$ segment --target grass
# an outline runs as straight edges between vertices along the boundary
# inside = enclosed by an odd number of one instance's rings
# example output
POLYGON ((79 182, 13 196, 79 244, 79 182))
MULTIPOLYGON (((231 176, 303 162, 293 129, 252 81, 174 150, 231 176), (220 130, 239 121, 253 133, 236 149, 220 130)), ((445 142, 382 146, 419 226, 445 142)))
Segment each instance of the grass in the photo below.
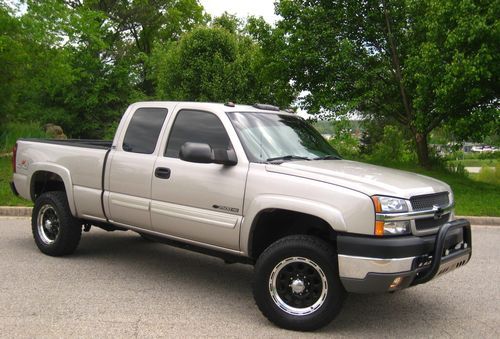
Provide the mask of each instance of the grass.
POLYGON ((7 155, 12 151, 12 148, 17 139, 26 137, 41 138, 47 137, 46 133, 43 130, 38 123, 30 122, 25 123, 19 122, 11 122, 4 125, 0 131, 0 206, 32 206, 32 202, 15 196, 11 191, 9 183, 12 179, 11 156, 7 155))
POLYGON ((455 165, 460 164, 465 167, 481 167, 485 166, 490 167, 494 167, 500 161, 497 159, 466 159, 462 160, 451 160, 447 162, 455 165))
POLYGON ((12 179, 11 156, 5 156, 0 158, 0 206, 32 206, 31 201, 25 200, 21 198, 14 195, 11 191, 9 184, 12 179))
POLYGON ((498 185, 500 185, 500 163, 497 163, 495 167, 483 167, 481 168, 479 173, 469 174, 470 175, 468 176, 477 181, 498 185))

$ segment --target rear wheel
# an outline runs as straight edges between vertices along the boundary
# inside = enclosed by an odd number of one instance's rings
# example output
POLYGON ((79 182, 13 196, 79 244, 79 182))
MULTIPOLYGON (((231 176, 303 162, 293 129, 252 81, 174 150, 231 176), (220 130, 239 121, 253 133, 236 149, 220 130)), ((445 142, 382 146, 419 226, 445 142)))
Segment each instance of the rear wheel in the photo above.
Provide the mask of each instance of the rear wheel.
POLYGON ((76 249, 80 241, 82 229, 82 223, 71 214, 65 193, 60 191, 45 192, 36 199, 32 214, 32 230, 35 242, 40 251, 51 256, 61 256, 73 253, 76 249))
POLYGON ((333 320, 340 311, 346 293, 340 281, 338 274, 337 257, 332 247, 321 239, 311 236, 297 235, 283 238, 270 245, 258 259, 255 269, 255 278, 253 288, 254 298, 260 310, 270 321, 281 327, 288 329, 305 331, 314 330, 324 326, 333 320))

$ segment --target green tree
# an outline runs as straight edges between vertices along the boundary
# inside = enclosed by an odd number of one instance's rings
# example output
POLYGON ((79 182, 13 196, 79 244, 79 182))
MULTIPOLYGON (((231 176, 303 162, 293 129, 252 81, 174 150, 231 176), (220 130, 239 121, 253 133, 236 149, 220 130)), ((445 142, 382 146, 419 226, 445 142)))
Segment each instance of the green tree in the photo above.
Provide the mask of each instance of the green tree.
POLYGON ((21 18, 26 42, 31 47, 27 64, 25 68, 29 69, 29 86, 25 84, 23 98, 25 102, 18 105, 19 109, 16 120, 34 120, 43 123, 49 122, 61 125, 69 136, 98 138, 103 136, 108 125, 118 118, 124 108, 128 105, 137 81, 134 81, 133 62, 124 51, 128 50, 110 34, 113 28, 107 21, 105 14, 84 6, 73 8, 60 1, 48 0, 43 2, 29 1, 27 11, 21 18))
POLYGON ((19 79, 21 78, 23 62, 26 58, 26 52, 20 40, 22 36, 22 28, 19 21, 7 7, 0 3, 0 66, 0 96, 0 124, 4 123, 8 114, 13 113, 18 95, 19 88, 22 87, 19 79))
POLYGON ((274 28, 261 17, 249 17, 242 32, 251 37, 254 42, 261 46, 261 58, 259 64, 259 75, 258 86, 260 90, 261 101, 267 99, 271 102, 282 107, 288 107, 294 101, 298 94, 298 90, 291 85, 289 73, 289 62, 286 50, 286 44, 283 38, 283 30, 278 27, 274 28))
POLYGON ((487 110, 498 115, 498 89, 500 24, 500 2, 492 0, 399 0, 359 1, 281 0, 277 5, 277 12, 284 18, 277 24, 286 43, 286 60, 289 67, 289 75, 297 89, 309 91, 303 105, 311 111, 326 110, 336 112, 356 110, 366 115, 397 121, 411 134, 415 144, 419 163, 423 166, 429 166, 428 136, 431 131, 438 126, 469 118, 474 112, 487 110))
POLYGON ((42 115, 47 113, 46 104, 56 97, 59 89, 64 88, 72 79, 71 70, 68 64, 68 53, 63 49, 57 48, 56 43, 57 38, 48 30, 46 25, 41 25, 31 15, 16 16, 8 9, 2 7, 0 17, 1 32, 0 37, 0 61, 2 65, 1 72, 2 79, 0 91, 4 97, 0 100, 1 112, 10 120, 39 120, 42 115))
POLYGON ((128 53, 135 58, 135 67, 139 68, 137 73, 139 89, 148 96, 152 96, 154 92, 152 80, 153 76, 150 75, 149 60, 155 42, 164 43, 178 40, 182 34, 191 30, 195 27, 208 21, 208 17, 203 12, 203 8, 197 0, 129 0, 123 1, 95 0, 83 1, 65 0, 64 3, 69 7, 76 10, 85 9, 102 14, 109 28, 108 41, 112 44, 120 44, 128 47, 128 53))
POLYGON ((223 102, 232 101, 243 103, 266 102, 286 105, 290 104, 292 96, 286 99, 274 95, 280 91, 264 70, 263 66, 266 60, 261 46, 248 35, 239 32, 240 26, 235 17, 226 15, 220 20, 215 19, 213 27, 199 27, 182 36, 179 41, 157 46, 152 60, 156 77, 156 94, 159 99, 180 100, 211 101, 223 102))

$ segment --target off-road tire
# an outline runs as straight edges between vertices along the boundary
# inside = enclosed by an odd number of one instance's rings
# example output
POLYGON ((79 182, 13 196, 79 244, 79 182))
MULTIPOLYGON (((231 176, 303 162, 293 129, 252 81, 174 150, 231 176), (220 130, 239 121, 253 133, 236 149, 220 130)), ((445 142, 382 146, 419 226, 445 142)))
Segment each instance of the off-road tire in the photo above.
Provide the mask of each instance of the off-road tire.
MULTIPOLYGON (((339 279, 337 255, 331 245, 317 237, 304 235, 293 235, 281 239, 273 243, 261 254, 256 263, 253 287, 253 293, 256 304, 266 318, 278 326, 287 329, 301 331, 310 331, 318 329, 330 323, 340 312, 346 293, 339 279), (276 277, 277 281, 292 279, 286 269, 293 269, 293 267, 286 267, 289 258, 296 258, 312 265, 316 264, 319 269, 314 266, 300 268, 300 260, 296 270, 313 271, 309 268, 317 270, 316 274, 321 273, 322 287, 326 281, 327 288, 321 288, 327 292, 322 298, 317 298, 317 302, 323 300, 312 313, 298 315, 289 313, 279 306, 276 297, 278 289, 273 292, 271 287, 272 277, 276 277), (279 277, 283 271, 284 276, 279 277), (281 271, 276 270, 281 267, 281 271)), ((286 297, 298 298, 290 285, 290 291, 286 297)), ((315 300, 315 295, 309 296, 313 292, 308 292, 307 298, 315 300)), ((304 281, 308 284, 307 279, 309 273, 303 273, 304 281)), ((302 290, 300 298, 304 295, 307 290, 302 290)), ((300 280, 296 280, 302 285, 298 288, 304 288, 300 280)), ((306 310, 310 307, 304 307, 300 310, 306 310)), ((307 302, 302 299, 297 302, 307 302)), ((288 303, 293 304, 293 300, 288 303)), ((314 305, 309 308, 314 309, 314 305)), ((281 288, 283 292, 283 283, 281 288)))
POLYGON ((80 220, 72 216, 68 203, 66 192, 58 191, 47 192, 42 194, 36 199, 32 214, 32 231, 35 242, 40 251, 50 256, 62 256, 72 254, 76 249, 81 238, 82 228, 82 224, 80 220), (46 228, 40 227, 40 220, 44 224, 42 219, 50 212, 54 221, 57 221, 58 227, 57 232, 49 232, 46 228))

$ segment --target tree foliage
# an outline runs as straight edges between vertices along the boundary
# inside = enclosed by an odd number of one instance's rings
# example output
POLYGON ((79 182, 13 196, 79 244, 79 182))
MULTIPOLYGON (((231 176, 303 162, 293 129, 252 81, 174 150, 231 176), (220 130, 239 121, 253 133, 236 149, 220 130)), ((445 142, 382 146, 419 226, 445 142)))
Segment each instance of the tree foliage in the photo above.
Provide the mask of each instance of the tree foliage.
POLYGON ((211 27, 199 27, 186 34, 177 42, 165 45, 159 45, 155 51, 152 61, 155 70, 156 96, 162 99, 227 102, 231 101, 242 103, 269 102, 287 107, 293 99, 293 92, 288 82, 280 81, 266 66, 266 55, 261 47, 246 31, 241 22, 236 17, 225 14, 215 19, 211 27))
MULTIPOLYGON (((26 0, 26 11, 17 11, 0 2, 0 77, 0 120, 33 121, 60 124, 70 137, 98 138, 112 135, 112 129, 128 104, 136 100, 159 99, 253 102, 271 102, 288 106, 294 97, 287 80, 277 80, 265 64, 268 60, 260 44, 246 29, 246 22, 227 12, 209 23, 210 19, 197 0, 130 0, 122 1, 100 0, 26 0)), ((265 27, 270 32, 272 27, 265 27)))
POLYGON ((288 107, 302 90, 308 94, 302 104, 310 111, 328 110, 334 112, 356 111, 384 125, 396 121, 406 129, 404 135, 410 135, 416 144, 421 164, 427 163, 427 141, 429 133, 437 126, 445 126, 447 132, 462 140, 484 137, 486 129, 498 131, 499 121, 498 106, 499 2, 491 0, 397 0, 361 1, 280 0, 276 9, 283 18, 275 28, 259 18, 242 19, 227 13, 211 20, 197 0, 20 0, 27 9, 20 12, 0 0, 0 120, 2 128, 9 121, 61 124, 68 136, 97 138, 110 135, 124 109, 133 101, 155 99, 210 101, 265 102, 288 107))
POLYGON ((287 46, 286 56, 289 66, 289 74, 297 89, 309 91, 303 105, 311 111, 326 110, 340 112, 356 110, 363 114, 396 121, 409 131, 414 139, 420 164, 425 166, 429 164, 427 141, 429 133, 438 126, 469 118, 473 114, 488 112, 498 115, 498 76, 499 72, 500 4, 493 0, 404 0, 356 1, 280 0, 276 9, 283 18, 278 25, 287 46))

